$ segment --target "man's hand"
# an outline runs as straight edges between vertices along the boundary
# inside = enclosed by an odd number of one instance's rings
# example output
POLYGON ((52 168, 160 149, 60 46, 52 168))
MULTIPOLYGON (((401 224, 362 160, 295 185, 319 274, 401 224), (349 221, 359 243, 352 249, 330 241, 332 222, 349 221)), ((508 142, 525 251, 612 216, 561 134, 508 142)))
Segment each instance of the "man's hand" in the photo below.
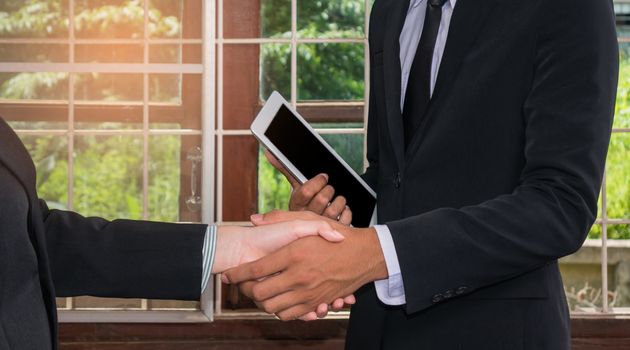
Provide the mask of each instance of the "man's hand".
MULTIPOLYGON (((339 297, 351 294, 364 284, 377 280, 387 278, 387 270, 376 232, 373 228, 355 229, 334 224, 335 228, 347 238, 342 242, 332 243, 318 237, 309 237, 300 239, 261 259, 227 271, 225 275, 230 283, 239 283, 242 292, 257 302, 266 312, 275 313, 281 320, 291 320, 314 310, 321 304, 329 304, 339 297)), ((301 213, 290 213, 274 212, 272 218, 295 217, 301 213)))
POLYGON ((325 174, 318 175, 302 184, 296 179, 291 174, 269 151, 265 151, 265 155, 269 162, 285 176, 290 183, 293 189, 288 208, 292 211, 311 211, 317 214, 325 216, 331 219, 336 220, 346 225, 350 224, 352 220, 352 213, 350 209, 346 204, 346 199, 342 196, 338 196, 334 198, 335 191, 333 187, 328 184, 328 176, 325 174))
MULTIPOLYGON (((328 222, 333 226, 339 224, 334 220, 321 216, 309 211, 291 212, 275 210, 265 214, 255 214, 250 217, 252 223, 256 226, 262 226, 275 224, 290 221, 296 221, 305 220, 314 221, 323 220, 328 222)), ((342 298, 338 298, 329 305, 324 303, 320 304, 315 311, 310 312, 307 314, 299 317, 299 319, 306 321, 310 321, 325 317, 329 311, 341 311, 345 305, 354 305, 356 302, 356 297, 352 294, 342 298)), ((255 302, 259 308, 263 309, 262 305, 256 302, 255 302)), ((223 282, 228 283, 227 278, 223 282)))

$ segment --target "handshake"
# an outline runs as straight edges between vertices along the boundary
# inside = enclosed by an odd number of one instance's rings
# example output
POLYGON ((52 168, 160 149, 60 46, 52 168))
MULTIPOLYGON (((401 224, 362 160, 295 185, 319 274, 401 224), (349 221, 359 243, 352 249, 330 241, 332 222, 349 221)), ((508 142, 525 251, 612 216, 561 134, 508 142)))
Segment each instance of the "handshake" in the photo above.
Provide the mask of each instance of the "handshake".
POLYGON ((294 190, 292 194, 289 207, 291 211, 273 211, 269 213, 252 215, 253 228, 218 227, 216 256, 211 273, 222 273, 223 282, 238 285, 241 292, 252 299, 263 311, 275 315, 282 320, 300 320, 309 321, 326 316, 329 310, 338 311, 346 304, 355 304, 353 293, 362 286, 373 281, 387 278, 387 269, 376 232, 373 228, 351 228, 352 213, 342 196, 334 197, 334 189, 327 183, 327 175, 319 175, 303 184, 298 183, 271 154, 266 153, 268 160, 288 178, 294 190))

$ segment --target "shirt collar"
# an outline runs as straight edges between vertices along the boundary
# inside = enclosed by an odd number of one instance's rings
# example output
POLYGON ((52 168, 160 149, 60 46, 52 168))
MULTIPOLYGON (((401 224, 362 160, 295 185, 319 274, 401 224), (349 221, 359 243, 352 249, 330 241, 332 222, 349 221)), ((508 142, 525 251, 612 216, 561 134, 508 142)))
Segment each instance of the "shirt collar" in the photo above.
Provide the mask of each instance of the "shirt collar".
MULTIPOLYGON (((411 0, 410 3, 409 9, 414 8, 428 0, 411 0)), ((453 7, 454 9, 457 0, 446 0, 446 2, 450 3, 452 9, 453 7)))

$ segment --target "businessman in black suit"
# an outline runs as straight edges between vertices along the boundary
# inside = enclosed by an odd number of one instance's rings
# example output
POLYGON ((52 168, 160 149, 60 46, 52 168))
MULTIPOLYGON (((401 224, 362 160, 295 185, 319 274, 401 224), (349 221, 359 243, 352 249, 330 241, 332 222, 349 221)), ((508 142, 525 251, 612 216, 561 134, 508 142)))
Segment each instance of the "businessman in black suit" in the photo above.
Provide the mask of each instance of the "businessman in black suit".
POLYGON ((45 350, 57 348, 56 297, 87 295, 107 297, 197 300, 208 283, 210 273, 216 273, 241 263, 257 259, 300 237, 319 234, 331 241, 344 240, 342 236, 321 219, 318 223, 297 221, 270 228, 220 227, 196 224, 177 224, 127 220, 108 221, 100 218, 86 218, 70 211, 50 210, 44 201, 38 199, 35 187, 35 169, 27 151, 6 122, 0 117, 0 350, 45 350))
MULTIPOLYGON (((337 246, 313 237, 299 240, 262 259, 227 272, 228 278, 269 312, 287 320, 334 297, 355 292, 358 300, 352 309, 346 344, 347 349, 510 349, 553 350, 570 349, 570 321, 557 259, 579 249, 594 220, 612 123, 618 71, 618 54, 612 0, 523 1, 519 0, 375 0, 370 23, 370 102, 367 141, 369 166, 364 177, 378 194, 378 225, 368 229, 340 228, 347 238, 337 246), (281 272, 260 282, 255 279, 281 272)), ((322 203, 324 179, 318 177, 295 189, 292 199, 293 208, 327 213, 322 203)), ((301 213, 272 213, 256 223, 263 224, 309 215, 301 213)))

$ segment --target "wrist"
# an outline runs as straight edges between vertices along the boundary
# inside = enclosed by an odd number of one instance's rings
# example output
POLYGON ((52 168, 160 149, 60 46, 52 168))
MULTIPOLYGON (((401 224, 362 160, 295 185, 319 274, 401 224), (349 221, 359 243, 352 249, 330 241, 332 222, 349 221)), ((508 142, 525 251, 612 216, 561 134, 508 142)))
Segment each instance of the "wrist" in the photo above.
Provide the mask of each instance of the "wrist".
POLYGON ((369 238, 369 245, 371 249, 372 263, 370 266, 370 282, 371 282, 388 278, 389 276, 385 259, 377 232, 374 228, 371 227, 366 229, 366 234, 369 238))
POLYGON ((229 269, 230 268, 238 265, 239 255, 240 250, 239 248, 241 235, 238 227, 232 226, 217 226, 217 231, 215 255, 214 263, 211 270, 213 274, 220 273, 229 269))
POLYGON ((350 244, 357 244, 362 257, 360 266, 362 266, 361 281, 361 285, 373 282, 373 281, 385 279, 389 277, 384 255, 380 243, 376 230, 370 227, 371 228, 349 229, 351 233, 344 232, 345 237, 349 237, 350 234, 354 239, 348 240, 350 244))

